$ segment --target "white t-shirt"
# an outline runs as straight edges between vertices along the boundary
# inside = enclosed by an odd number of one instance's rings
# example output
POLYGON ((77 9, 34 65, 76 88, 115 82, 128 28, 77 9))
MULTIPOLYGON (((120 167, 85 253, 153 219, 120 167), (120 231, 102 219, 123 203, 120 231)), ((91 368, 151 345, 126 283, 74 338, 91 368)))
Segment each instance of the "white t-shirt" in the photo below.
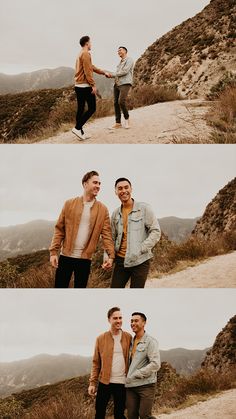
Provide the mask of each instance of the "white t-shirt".
POLYGON ((83 212, 82 213, 81 218, 75 243, 73 251, 70 257, 79 258, 80 258, 83 251, 86 245, 88 240, 90 221, 90 210, 94 202, 94 201, 84 202, 83 212))
POLYGON ((126 375, 125 374, 125 361, 123 351, 121 344, 121 340, 122 332, 121 330, 118 335, 112 335, 114 340, 114 347, 112 365, 111 373, 110 382, 111 383, 125 384, 126 375))

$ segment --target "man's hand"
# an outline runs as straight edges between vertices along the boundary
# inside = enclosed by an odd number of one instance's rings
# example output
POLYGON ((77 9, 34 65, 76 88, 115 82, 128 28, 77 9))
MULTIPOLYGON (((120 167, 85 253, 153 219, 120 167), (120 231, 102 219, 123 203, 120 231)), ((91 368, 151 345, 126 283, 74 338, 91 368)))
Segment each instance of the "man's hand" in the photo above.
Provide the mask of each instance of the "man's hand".
POLYGON ((91 396, 95 396, 96 394, 96 387, 94 385, 90 385, 88 388, 88 394, 91 396))
POLYGON ((112 78, 112 77, 111 73, 106 72, 105 74, 106 78, 112 78))
POLYGON ((109 259, 111 258, 107 259, 102 265, 102 267, 104 270, 108 270, 112 268, 113 263, 113 259, 109 259))
POLYGON ((52 255, 50 258, 50 262, 52 266, 52 267, 57 268, 58 268, 58 256, 56 255, 52 255))
POLYGON ((96 95, 97 91, 97 90, 96 86, 92 86, 92 92, 91 93, 95 95, 96 95))

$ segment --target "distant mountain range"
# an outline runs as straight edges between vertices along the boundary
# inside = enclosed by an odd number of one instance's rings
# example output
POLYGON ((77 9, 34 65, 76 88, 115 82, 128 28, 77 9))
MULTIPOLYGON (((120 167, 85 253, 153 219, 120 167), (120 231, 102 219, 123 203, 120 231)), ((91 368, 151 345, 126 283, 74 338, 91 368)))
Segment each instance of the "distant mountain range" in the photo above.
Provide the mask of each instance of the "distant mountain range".
MULTIPOLYGON (((42 69, 35 71, 27 73, 23 73, 15 75, 9 75, 0 73, 0 95, 11 94, 44 89, 57 89, 74 85, 74 69, 67 67, 59 67, 54 69, 42 69)), ((99 91, 102 97, 108 97, 112 96, 114 80, 105 78, 104 76, 101 76, 94 73, 94 78, 97 85, 99 91)))
MULTIPOLYGON (((55 383, 59 381, 85 375, 90 373, 91 365, 91 358, 77 355, 72 355, 64 354, 56 356, 42 354, 32 358, 8 363, 0 363, 0 396, 6 396, 19 391, 42 386, 42 385, 55 383)), ((161 361, 170 363, 176 369, 178 373, 189 375, 199 368, 205 356, 207 349, 201 350, 189 350, 180 348, 161 351, 161 361)))
MULTIPOLYGON (((55 223, 54 221, 37 220, 20 225, 5 227, 0 227, 0 261, 10 257, 34 252, 39 250, 48 249, 52 236, 55 223)), ((199 218, 189 219, 183 219, 175 217, 164 217, 159 220, 162 231, 167 235, 169 239, 178 242, 185 240, 191 233, 198 219, 199 218)))

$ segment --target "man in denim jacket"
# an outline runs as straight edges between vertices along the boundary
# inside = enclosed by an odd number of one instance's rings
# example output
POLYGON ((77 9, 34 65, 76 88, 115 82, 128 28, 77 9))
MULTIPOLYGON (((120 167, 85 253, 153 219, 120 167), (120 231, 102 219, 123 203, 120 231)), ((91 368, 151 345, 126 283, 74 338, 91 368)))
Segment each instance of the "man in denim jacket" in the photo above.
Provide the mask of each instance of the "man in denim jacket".
POLYGON ((115 192, 121 202, 121 206, 114 211, 111 218, 112 235, 115 245, 115 266, 112 278, 111 288, 124 288, 130 278, 131 279, 130 288, 144 288, 149 269, 150 261, 152 257, 152 249, 160 239, 161 233, 157 219, 149 205, 143 202, 138 202, 132 199, 131 195, 132 191, 131 182, 126 178, 118 178, 115 183, 115 192))
POLYGON ((160 355, 157 341, 145 332, 146 317, 145 314, 138 312, 133 312, 131 320, 131 327, 134 333, 135 333, 130 350, 130 365, 126 380, 126 405, 128 413, 128 419, 149 419, 154 418, 151 413, 154 399, 157 376, 157 372, 160 367, 160 355))

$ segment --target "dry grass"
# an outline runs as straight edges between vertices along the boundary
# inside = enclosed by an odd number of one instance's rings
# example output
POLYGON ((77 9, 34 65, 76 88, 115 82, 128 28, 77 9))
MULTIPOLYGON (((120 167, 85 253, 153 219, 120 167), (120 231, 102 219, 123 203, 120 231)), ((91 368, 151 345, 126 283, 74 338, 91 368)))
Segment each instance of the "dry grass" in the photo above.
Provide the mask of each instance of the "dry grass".
POLYGON ((187 407, 201 400, 218 393, 218 392, 231 389, 236 387, 236 370, 234 366, 230 371, 221 374, 213 370, 200 370, 191 376, 189 377, 180 377, 170 386, 159 393, 157 393, 154 404, 154 410, 158 410, 158 413, 167 411, 169 412, 174 409, 178 408, 178 409, 187 407))
POLYGON ((211 108, 207 115, 207 120, 209 124, 213 127, 213 131, 211 134, 211 139, 214 143, 225 144, 229 143, 231 144, 236 143, 236 84, 224 88, 226 89, 221 93, 220 93, 216 102, 212 103, 211 108))
POLYGON ((177 91, 176 86, 163 86, 147 85, 146 85, 132 89, 128 99, 129 106, 131 109, 150 105, 161 102, 164 102, 176 100, 180 100, 181 98, 177 91))

